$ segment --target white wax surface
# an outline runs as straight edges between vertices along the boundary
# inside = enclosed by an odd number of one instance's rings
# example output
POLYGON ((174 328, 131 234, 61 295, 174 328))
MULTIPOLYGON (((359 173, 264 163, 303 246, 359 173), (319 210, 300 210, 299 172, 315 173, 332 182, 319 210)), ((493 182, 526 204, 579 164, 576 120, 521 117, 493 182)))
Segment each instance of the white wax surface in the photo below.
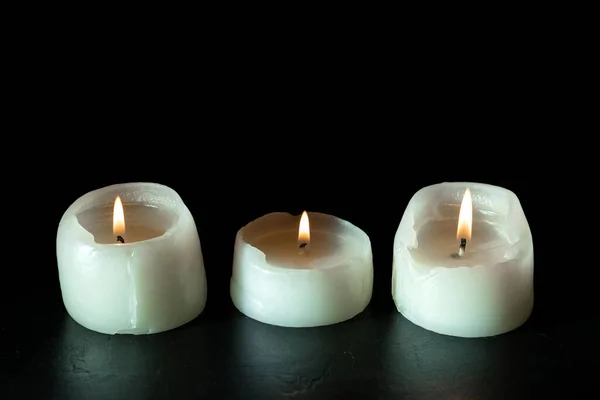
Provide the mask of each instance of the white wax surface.
POLYGON ((368 236, 361 230, 348 222, 329 215, 318 213, 308 213, 311 227, 311 240, 304 252, 299 252, 298 241, 298 228, 300 217, 284 213, 271 213, 250 223, 239 231, 236 239, 231 287, 231 297, 237 308, 246 315, 262 322, 287 327, 308 327, 332 324, 349 319, 363 311, 370 301, 372 291, 373 273, 371 245, 368 236))
POLYGON ((476 183, 456 182, 430 186, 418 191, 408 204, 395 238, 392 292, 398 310, 407 318, 416 324, 435 332, 462 337, 480 337, 497 335, 515 329, 526 321, 533 307, 533 246, 530 230, 517 197, 510 191, 494 186, 476 183), (470 188, 473 198, 473 219, 472 238, 467 241, 466 252, 463 257, 455 257, 460 243, 456 235, 461 198, 466 188, 470 188))
POLYGON ((75 321, 88 328, 102 333, 120 333, 141 334, 154 333, 172 329, 191 320, 201 313, 206 301, 206 282, 201 248, 194 220, 186 206, 176 192, 166 186, 150 183, 131 183, 110 186, 88 193, 79 199, 65 212, 59 226, 57 236, 57 256, 61 288, 65 307, 75 321), (112 207, 117 194, 123 201, 126 230, 124 235, 125 243, 118 243, 112 232, 112 207))

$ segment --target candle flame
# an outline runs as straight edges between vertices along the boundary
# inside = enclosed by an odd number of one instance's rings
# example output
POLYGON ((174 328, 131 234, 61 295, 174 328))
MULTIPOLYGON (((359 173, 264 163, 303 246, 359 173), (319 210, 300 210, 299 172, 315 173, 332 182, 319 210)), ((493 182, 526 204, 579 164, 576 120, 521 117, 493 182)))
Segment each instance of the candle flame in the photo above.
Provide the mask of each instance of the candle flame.
POLYGON ((472 232, 472 220, 473 216, 472 207, 472 200, 470 190, 467 188, 464 194, 460 208, 457 231, 457 240, 463 239, 470 240, 472 232))
POLYGON ((306 211, 304 211, 301 217, 299 225, 298 238, 298 242, 299 246, 304 245, 308 245, 310 242, 310 231, 309 220, 308 215, 306 211))
POLYGON ((118 195, 115 200, 113 211, 113 234, 115 237, 120 236, 124 236, 126 231, 125 226, 125 222, 123 206, 121 200, 118 195))

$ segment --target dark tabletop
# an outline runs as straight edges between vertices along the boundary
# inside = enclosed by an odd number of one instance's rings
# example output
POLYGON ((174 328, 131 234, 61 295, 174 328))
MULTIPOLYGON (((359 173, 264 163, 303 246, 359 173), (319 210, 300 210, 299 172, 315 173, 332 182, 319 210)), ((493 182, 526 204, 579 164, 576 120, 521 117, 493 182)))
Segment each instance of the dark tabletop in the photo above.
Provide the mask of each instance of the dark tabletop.
POLYGON ((199 318, 180 328, 160 334, 144 336, 103 335, 83 328, 70 318, 60 302, 31 304, 26 315, 14 320, 22 326, 2 326, 2 399, 102 400, 107 399, 259 399, 282 398, 338 399, 525 399, 561 395, 556 398, 569 398, 590 388, 598 353, 592 317, 578 314, 565 319, 560 309, 546 314, 543 309, 537 309, 525 325, 510 333, 491 338, 465 339, 440 335, 424 330, 405 319, 384 296, 376 297, 366 311, 350 321, 327 327, 300 329, 275 327, 252 320, 240 314, 224 296, 216 296, 199 318), (226 303, 216 307, 214 301, 226 303))

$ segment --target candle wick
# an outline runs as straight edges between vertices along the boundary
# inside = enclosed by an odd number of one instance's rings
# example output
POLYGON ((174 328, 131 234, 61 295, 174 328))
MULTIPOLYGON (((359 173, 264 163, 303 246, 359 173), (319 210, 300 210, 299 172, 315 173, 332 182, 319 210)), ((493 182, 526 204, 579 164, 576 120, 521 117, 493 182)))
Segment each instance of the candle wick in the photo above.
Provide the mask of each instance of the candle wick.
POLYGON ((123 243, 124 244, 125 242, 123 237, 119 235, 117 237, 117 242, 123 243))
POLYGON ((301 255, 305 253, 307 251, 308 247, 308 243, 307 242, 303 242, 299 244, 299 248, 298 253, 301 255))
POLYGON ((465 252, 466 246, 466 238, 461 238, 461 240, 458 253, 458 257, 463 257, 465 252))

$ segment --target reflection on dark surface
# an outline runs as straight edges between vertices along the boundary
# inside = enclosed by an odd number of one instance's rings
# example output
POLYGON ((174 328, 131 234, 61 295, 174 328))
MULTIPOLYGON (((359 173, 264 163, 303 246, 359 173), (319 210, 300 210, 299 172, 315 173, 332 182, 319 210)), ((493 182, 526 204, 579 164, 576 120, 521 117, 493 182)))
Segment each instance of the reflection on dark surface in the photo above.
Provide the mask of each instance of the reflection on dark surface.
POLYGON ((83 328, 70 318, 65 318, 55 357, 54 380, 58 392, 63 394, 65 400, 87 399, 89 388, 94 387, 93 395, 99 398, 109 398, 115 395, 119 396, 120 388, 135 382, 135 394, 141 398, 148 398, 156 386, 150 379, 145 385, 135 381, 160 373, 160 369, 153 371, 152 367, 158 355, 155 351, 150 351, 150 347, 157 344, 155 338, 147 337, 141 337, 101 335, 83 328))
POLYGON ((426 399, 439 399, 443 398, 470 399, 492 398, 505 399, 531 399, 534 393, 538 395, 543 392, 557 366, 557 351, 546 347, 555 346, 546 337, 522 330, 491 338, 471 339, 458 338, 435 334, 413 324, 402 317, 397 317, 382 346, 382 367, 392 393, 404 393, 411 398, 426 399))
POLYGON ((220 310, 214 308, 191 323, 176 330, 148 336, 111 336, 92 332, 75 323, 62 309, 53 316, 43 318, 44 330, 30 333, 14 339, 21 350, 10 370, 19 378, 10 381, 8 395, 2 399, 25 398, 70 400, 143 399, 257 399, 288 398, 327 399, 523 399, 556 394, 566 386, 568 361, 562 344, 548 335, 537 333, 531 323, 509 334, 487 339, 467 339, 448 337, 429 332, 409 322, 392 308, 379 305, 376 312, 369 310, 347 322, 327 327, 303 329, 283 328, 263 324, 242 316, 232 307, 220 310))
POLYGON ((171 399, 186 398, 190 391, 201 394, 211 387, 218 369, 219 355, 223 350, 217 338, 212 336, 210 330, 203 329, 200 318, 197 325, 192 324, 163 334, 134 336, 128 335, 102 335, 83 328, 67 316, 64 323, 54 367, 54 379, 56 398, 67 400, 94 399, 171 399))
POLYGON ((293 329, 271 326, 247 319, 243 319, 235 335, 235 346, 233 352, 238 359, 243 361, 245 371, 253 370, 254 378, 240 377, 240 383, 246 385, 244 392, 256 399, 269 393, 292 397, 297 396, 334 395, 343 398, 357 398, 368 398, 379 391, 377 379, 378 351, 372 351, 371 343, 377 336, 377 325, 365 323, 365 314, 341 324, 326 327, 299 329, 293 329))

